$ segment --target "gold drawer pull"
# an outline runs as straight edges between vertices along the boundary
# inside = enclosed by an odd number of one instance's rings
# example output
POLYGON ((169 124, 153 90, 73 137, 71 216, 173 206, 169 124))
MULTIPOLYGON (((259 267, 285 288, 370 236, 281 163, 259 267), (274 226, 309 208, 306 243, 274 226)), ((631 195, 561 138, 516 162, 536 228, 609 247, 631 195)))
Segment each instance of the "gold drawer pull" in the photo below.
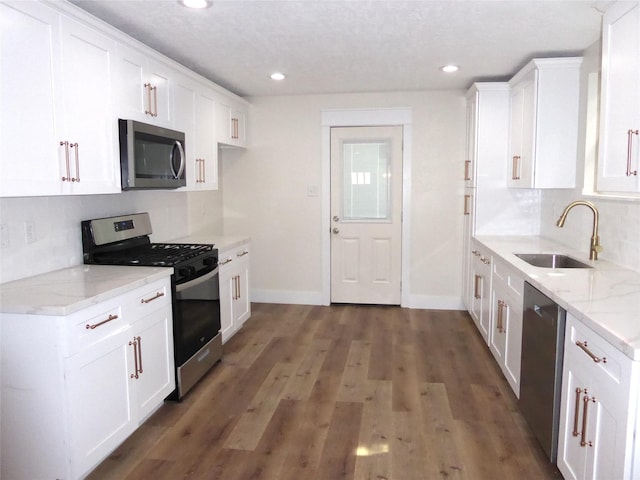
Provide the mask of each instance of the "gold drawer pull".
POLYGON ((607 363, 607 360, 605 356, 601 358, 592 353, 588 348, 588 345, 586 339, 584 342, 576 341, 576 345, 582 349, 586 354, 590 356, 595 363, 607 363))
POLYGON ((110 314, 107 319, 104 320, 95 324, 86 324, 85 328, 88 329, 94 329, 102 325, 119 318, 119 316, 117 315, 110 314))
POLYGON ((246 250, 245 250, 242 252, 237 254, 237 257, 241 257, 247 255, 249 252, 246 250))
MULTIPOLYGON (((579 386, 575 391, 576 394, 575 401, 574 422, 572 434, 576 438, 579 434, 578 427, 579 419, 580 401, 581 395, 583 391, 579 386)), ((586 394, 586 389, 585 392, 586 394)))
POLYGON ((583 399, 583 414, 582 429, 580 445, 582 447, 588 446, 592 447, 594 443, 590 441, 586 442, 586 432, 588 420, 587 415, 588 417, 588 405, 590 401, 594 403, 597 401, 594 397, 589 397, 585 395, 583 399))
POLYGON ((166 294, 163 292, 157 292, 155 296, 148 299, 141 299, 141 303, 146 304, 151 302, 159 298, 164 296, 166 294))
POLYGON ((637 176, 638 173, 637 170, 631 170, 632 166, 632 135, 639 136, 640 132, 639 130, 635 130, 629 129, 627 133, 628 135, 628 140, 627 163, 627 167, 626 176, 637 176))
POLYGON ((232 258, 228 258, 223 261, 219 262, 220 267, 221 266, 233 261, 232 258))

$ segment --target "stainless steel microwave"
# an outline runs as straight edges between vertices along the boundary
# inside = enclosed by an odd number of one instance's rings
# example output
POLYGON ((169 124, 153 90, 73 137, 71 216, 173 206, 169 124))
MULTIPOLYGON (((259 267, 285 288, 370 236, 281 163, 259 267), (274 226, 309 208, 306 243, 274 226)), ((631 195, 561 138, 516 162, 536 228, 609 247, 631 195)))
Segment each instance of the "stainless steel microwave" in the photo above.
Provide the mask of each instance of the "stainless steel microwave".
POLYGON ((132 120, 119 119, 120 158, 122 190, 143 189, 174 189, 186 185, 185 164, 186 160, 185 151, 185 133, 132 120))

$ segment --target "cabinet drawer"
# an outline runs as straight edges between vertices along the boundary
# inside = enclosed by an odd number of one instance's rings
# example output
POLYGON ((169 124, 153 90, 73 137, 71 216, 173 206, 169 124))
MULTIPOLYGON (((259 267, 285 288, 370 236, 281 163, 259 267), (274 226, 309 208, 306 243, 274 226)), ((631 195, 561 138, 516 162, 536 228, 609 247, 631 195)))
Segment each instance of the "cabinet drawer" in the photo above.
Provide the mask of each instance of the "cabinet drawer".
POLYGON ((522 304, 522 300, 524 285, 524 280, 519 276, 505 263, 494 259, 492 270, 493 276, 492 280, 494 285, 499 284, 505 292, 506 292, 515 299, 519 300, 520 304, 522 304))
POLYGON ((131 323, 156 311, 166 306, 171 304, 171 291, 169 278, 144 286, 130 293, 131 303, 131 314, 132 316, 131 323))
POLYGON ((589 372, 598 383, 615 395, 628 395, 628 384, 631 373, 631 360, 603 339, 592 330, 568 314, 567 319, 567 330, 566 355, 570 356, 578 362, 588 368, 589 372))
POLYGON ((65 321, 64 336, 66 340, 65 343, 64 356, 70 356, 82 350, 90 347, 128 326, 128 319, 125 318, 123 307, 120 298, 110 302, 105 302, 77 313, 69 317, 65 321))
POLYGON ((236 265, 241 261, 248 261, 250 254, 250 250, 248 244, 243 246, 236 248, 225 250, 219 252, 219 265, 221 274, 227 269, 231 268, 236 265))

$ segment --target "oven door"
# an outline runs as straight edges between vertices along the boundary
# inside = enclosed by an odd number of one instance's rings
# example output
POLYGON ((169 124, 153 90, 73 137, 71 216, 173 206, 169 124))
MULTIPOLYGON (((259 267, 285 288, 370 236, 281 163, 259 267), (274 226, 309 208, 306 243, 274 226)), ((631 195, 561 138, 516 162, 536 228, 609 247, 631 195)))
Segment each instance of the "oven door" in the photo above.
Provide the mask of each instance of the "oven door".
POLYGON ((175 361, 177 366, 181 366, 190 358, 217 335, 221 329, 220 312, 219 283, 218 267, 212 271, 191 281, 176 285, 175 289, 174 320, 175 361))

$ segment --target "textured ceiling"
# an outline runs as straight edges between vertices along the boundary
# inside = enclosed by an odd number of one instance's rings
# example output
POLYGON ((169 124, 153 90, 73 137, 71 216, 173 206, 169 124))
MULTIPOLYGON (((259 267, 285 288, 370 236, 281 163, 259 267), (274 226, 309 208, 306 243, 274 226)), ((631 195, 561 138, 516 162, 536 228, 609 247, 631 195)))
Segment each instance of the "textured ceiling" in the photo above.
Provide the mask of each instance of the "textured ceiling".
POLYGON ((187 10, 174 0, 71 0, 71 2, 224 87, 242 96, 448 89, 466 89, 474 81, 503 80, 511 76, 533 57, 577 55, 599 38, 601 15, 592 1, 555 0, 537 1, 512 0, 508 1, 424 0, 419 1, 309 0, 214 0, 213 6, 204 10, 187 10), (461 65, 459 73, 446 75, 437 68, 449 62, 461 65), (273 71, 283 71, 288 79, 277 83, 268 78, 273 71))

